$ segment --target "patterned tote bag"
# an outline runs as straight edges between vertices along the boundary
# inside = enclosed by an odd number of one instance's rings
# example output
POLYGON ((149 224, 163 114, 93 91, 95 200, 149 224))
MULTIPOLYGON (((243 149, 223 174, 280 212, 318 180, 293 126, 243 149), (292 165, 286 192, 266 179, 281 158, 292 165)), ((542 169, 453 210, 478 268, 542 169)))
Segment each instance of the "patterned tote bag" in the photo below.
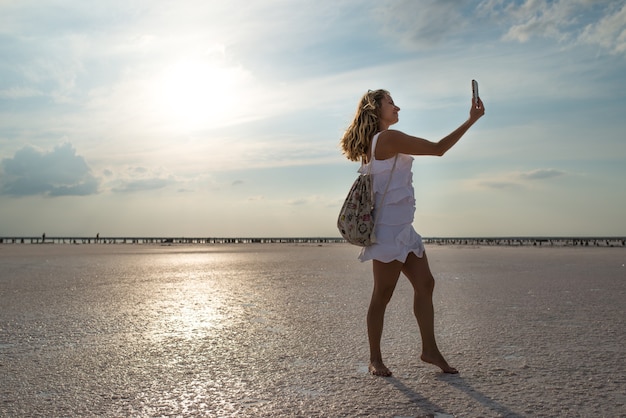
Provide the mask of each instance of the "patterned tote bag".
MULTIPOLYGON (((352 185, 340 211, 337 222, 338 229, 344 239, 351 244, 364 247, 369 246, 376 242, 374 231, 376 220, 378 214, 374 215, 375 203, 375 199, 373 187, 373 180, 370 173, 371 169, 371 163, 366 174, 360 174, 352 185)), ((397 160, 397 155, 381 202, 381 207, 387 192, 397 160)))

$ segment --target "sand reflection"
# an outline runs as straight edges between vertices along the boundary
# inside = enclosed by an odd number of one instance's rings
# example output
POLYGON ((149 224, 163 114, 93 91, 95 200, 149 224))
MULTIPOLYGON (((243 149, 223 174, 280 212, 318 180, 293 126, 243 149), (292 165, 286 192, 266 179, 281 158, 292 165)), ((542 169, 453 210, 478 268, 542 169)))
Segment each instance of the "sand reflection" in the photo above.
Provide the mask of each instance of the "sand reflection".
POLYGON ((216 254, 209 252, 179 252, 162 254, 158 257, 151 257, 151 267, 154 271, 154 279, 148 292, 150 296, 149 309, 151 313, 146 335, 153 340, 160 340, 170 338, 195 339, 211 336, 239 317, 241 309, 232 303, 232 272, 228 272, 229 254, 216 254))

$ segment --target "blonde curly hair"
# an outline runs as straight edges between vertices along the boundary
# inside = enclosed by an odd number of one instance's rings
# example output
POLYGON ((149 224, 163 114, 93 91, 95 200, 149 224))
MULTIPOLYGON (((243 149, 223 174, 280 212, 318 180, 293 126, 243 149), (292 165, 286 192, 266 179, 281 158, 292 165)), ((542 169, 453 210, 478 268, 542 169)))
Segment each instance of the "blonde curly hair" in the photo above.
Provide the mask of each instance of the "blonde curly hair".
POLYGON ((379 128, 380 104, 385 97, 390 95, 389 92, 383 89, 369 90, 360 100, 354 119, 344 134, 340 142, 343 154, 351 161, 357 161, 361 160, 366 156, 371 144, 374 135, 378 132, 379 128))

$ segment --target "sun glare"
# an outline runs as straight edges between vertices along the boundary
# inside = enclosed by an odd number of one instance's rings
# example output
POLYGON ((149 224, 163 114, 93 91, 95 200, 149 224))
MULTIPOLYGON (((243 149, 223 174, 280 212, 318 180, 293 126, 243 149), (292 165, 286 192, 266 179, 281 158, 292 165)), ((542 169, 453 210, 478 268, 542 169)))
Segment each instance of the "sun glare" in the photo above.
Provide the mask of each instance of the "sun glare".
POLYGON ((242 102, 242 84, 247 76, 244 71, 237 67, 228 67, 213 63, 208 60, 181 60, 166 68, 158 78, 154 90, 159 117, 175 129, 180 130, 191 130, 208 127, 212 125, 223 125, 236 118, 237 108, 242 102))

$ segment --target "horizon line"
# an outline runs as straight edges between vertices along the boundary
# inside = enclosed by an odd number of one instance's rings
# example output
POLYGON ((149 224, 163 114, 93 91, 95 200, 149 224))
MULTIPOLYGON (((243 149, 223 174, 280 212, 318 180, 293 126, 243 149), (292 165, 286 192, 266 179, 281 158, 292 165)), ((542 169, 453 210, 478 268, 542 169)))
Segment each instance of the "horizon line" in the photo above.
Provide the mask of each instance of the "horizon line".
MULTIPOLYGON (((194 240, 242 239, 250 240, 257 239, 312 239, 345 240, 340 236, 282 236, 278 235, 274 236, 206 236, 164 235, 148 236, 150 235, 121 235, 101 236, 100 234, 92 235, 49 235, 45 233, 39 235, 0 235, 0 240, 5 239, 40 239, 44 237, 47 239, 141 239, 196 239, 194 240)), ((438 236, 434 235, 432 236, 422 236, 422 239, 519 239, 626 239, 626 235, 487 235, 465 236, 451 236, 444 235, 438 236)))

